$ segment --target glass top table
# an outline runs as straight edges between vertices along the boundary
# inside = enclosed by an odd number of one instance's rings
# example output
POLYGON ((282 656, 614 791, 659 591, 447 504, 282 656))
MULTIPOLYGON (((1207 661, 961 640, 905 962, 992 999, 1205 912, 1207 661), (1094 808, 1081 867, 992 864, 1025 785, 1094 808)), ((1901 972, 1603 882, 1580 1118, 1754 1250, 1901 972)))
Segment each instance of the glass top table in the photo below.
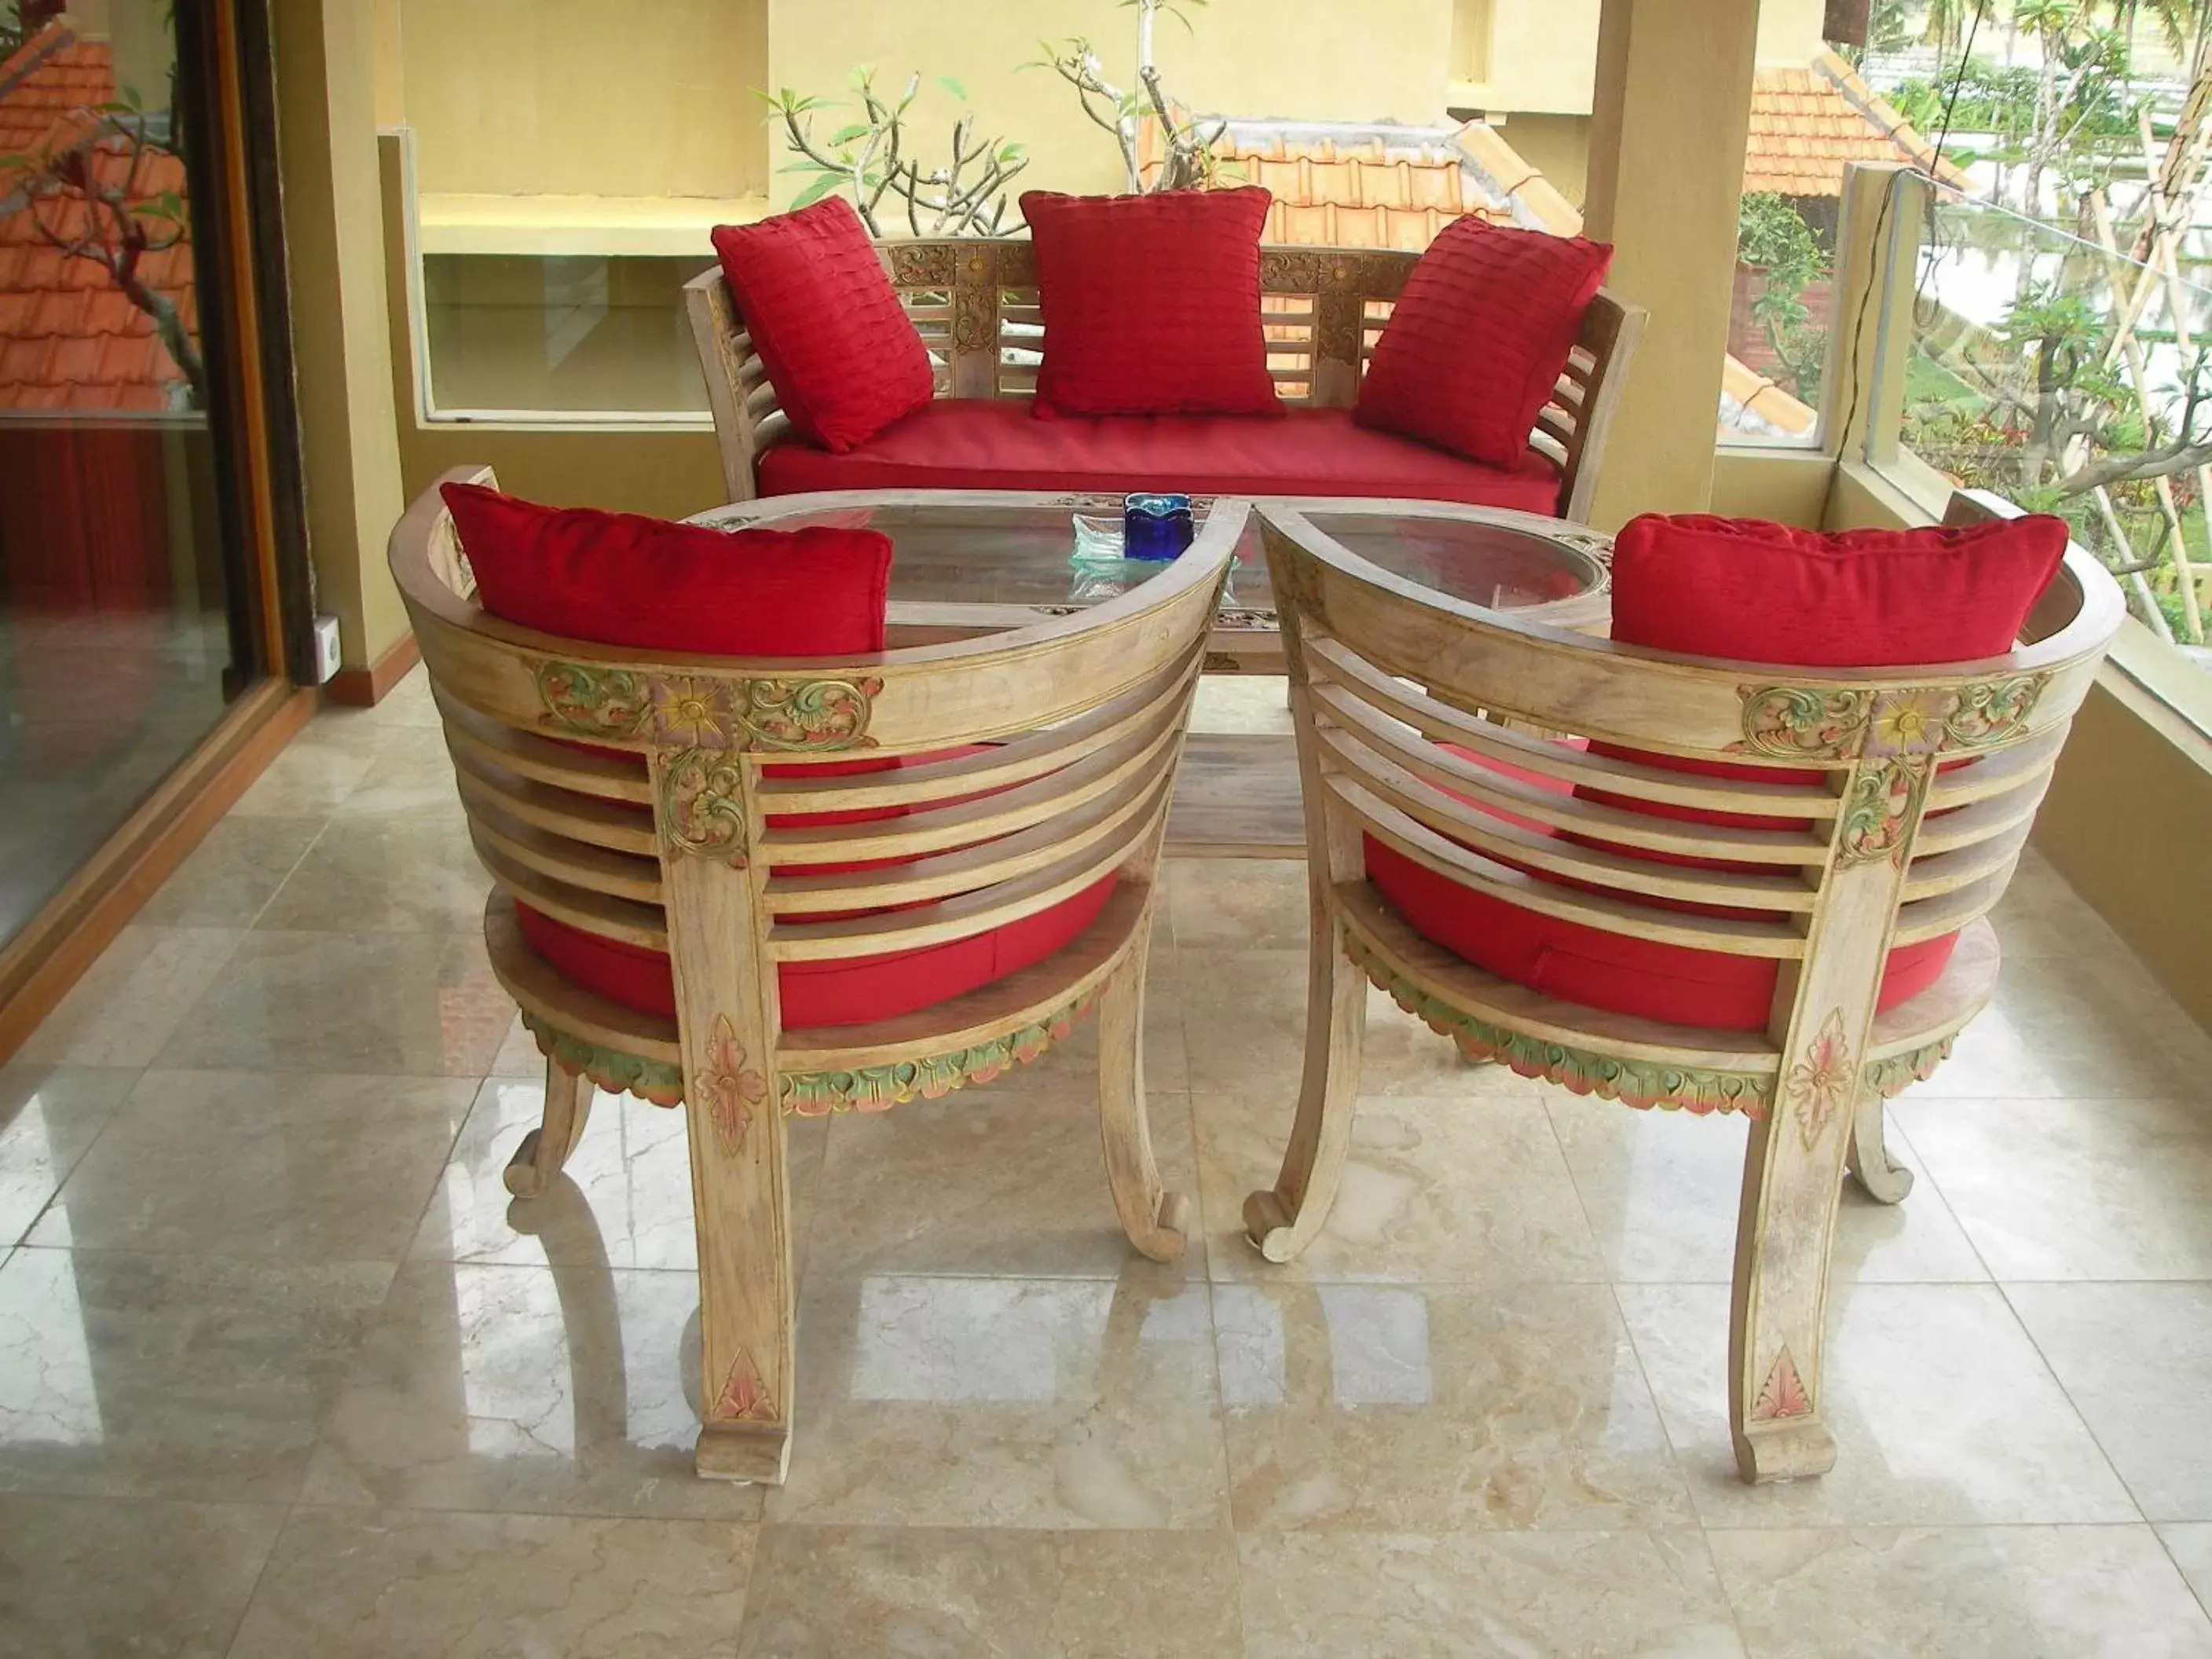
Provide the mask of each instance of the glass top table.
MULTIPOLYGON (((1015 625, 1104 602, 1169 568, 1166 563, 1121 558, 1120 495, 1002 492, 855 491, 767 498, 708 510, 690 521, 717 528, 873 527, 890 536, 895 550, 890 586, 892 643, 1015 625)), ((1541 621, 1571 628, 1603 625, 1611 539, 1581 525, 1506 510, 1445 502, 1254 497, 1255 504, 1292 507, 1346 549, 1398 576, 1455 599, 1491 608, 1541 612, 1541 621)), ((1257 513, 1243 532, 1207 659, 1212 672, 1281 672, 1282 660, 1257 513)), ((1212 501, 1198 496, 1193 505, 1201 523, 1212 501)))

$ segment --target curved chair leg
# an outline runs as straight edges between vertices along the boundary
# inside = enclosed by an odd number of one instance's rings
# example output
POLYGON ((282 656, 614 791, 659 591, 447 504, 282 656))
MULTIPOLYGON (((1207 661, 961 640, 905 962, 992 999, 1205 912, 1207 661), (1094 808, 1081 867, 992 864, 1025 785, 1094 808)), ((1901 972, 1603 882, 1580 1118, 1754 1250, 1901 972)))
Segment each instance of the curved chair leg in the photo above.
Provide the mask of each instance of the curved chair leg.
POLYGON ((1297 1109, 1285 1159, 1274 1188, 1250 1194, 1243 1208, 1249 1238, 1267 1260, 1286 1263, 1304 1251, 1325 1223, 1348 1158, 1364 1031, 1366 981, 1343 952, 1341 924, 1332 918, 1316 915, 1311 933, 1305 1054, 1297 1109))
POLYGON ((1189 1201, 1186 1194, 1164 1190, 1158 1171, 1150 1133, 1143 1074, 1142 1032, 1146 969, 1148 954, 1148 933, 1109 980, 1102 999, 1098 1038, 1101 1123, 1106 1173, 1117 1215, 1133 1247, 1154 1261, 1173 1262, 1184 1254, 1189 1201))
POLYGON ((1887 1205, 1898 1203, 1909 1194, 1914 1182, 1911 1170, 1890 1160, 1885 1147, 1886 1103, 1881 1093, 1869 1091, 1856 1109, 1847 1166, 1863 1190, 1876 1201, 1887 1205))
POLYGON ((587 1077, 567 1073, 549 1057, 547 1063, 541 1127, 526 1133, 503 1171, 504 1184, 511 1194, 522 1198, 537 1198, 562 1169, 585 1130, 594 1089, 587 1077))
POLYGON ((1822 1367, 1828 1270, 1849 1125, 1828 1123, 1779 1102, 1768 1115, 1753 1121, 1746 1157, 1733 1286, 1729 1361, 1730 1425, 1739 1469, 1745 1481, 1759 1482, 1821 1474, 1833 1466, 1836 1448, 1822 1412, 1822 1367))

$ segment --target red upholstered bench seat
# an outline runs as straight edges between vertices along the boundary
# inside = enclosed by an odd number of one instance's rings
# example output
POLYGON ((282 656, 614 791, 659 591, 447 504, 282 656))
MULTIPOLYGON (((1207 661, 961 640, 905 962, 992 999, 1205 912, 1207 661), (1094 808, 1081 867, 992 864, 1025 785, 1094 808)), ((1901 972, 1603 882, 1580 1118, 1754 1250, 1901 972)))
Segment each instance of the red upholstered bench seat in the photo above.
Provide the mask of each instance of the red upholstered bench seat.
POLYGON ((1485 465, 1406 438, 1354 424, 1348 410, 1293 407, 1279 416, 1174 415, 1035 417, 1025 400, 944 398, 907 415, 845 453, 834 454, 790 436, 769 447, 759 458, 757 473, 763 495, 862 489, 992 489, 1116 493, 1157 489, 1214 495, 1403 497, 1443 500, 1557 515, 1561 479, 1551 460, 1530 449, 1512 471, 1485 465))

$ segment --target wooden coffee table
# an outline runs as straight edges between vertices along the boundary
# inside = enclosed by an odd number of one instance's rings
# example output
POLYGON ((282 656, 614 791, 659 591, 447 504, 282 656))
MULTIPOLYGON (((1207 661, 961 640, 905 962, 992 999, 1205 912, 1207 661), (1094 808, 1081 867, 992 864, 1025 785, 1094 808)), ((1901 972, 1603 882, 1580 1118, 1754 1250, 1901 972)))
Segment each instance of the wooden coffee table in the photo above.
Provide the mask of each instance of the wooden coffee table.
MULTIPOLYGON (((1098 604, 1166 567, 1113 557, 1121 511, 1120 495, 973 491, 850 491, 781 496, 732 504, 695 515, 690 522, 726 529, 836 524, 880 529, 894 540, 887 644, 895 648, 999 631, 1098 604)), ((1583 526, 1522 513, 1445 502, 1333 498, 1268 498, 1297 508, 1350 550, 1425 588, 1490 608, 1540 611, 1545 621, 1582 630, 1606 625, 1610 538, 1583 526)), ((1282 699, 1239 697, 1235 711, 1216 708, 1202 687, 1170 824, 1168 852, 1181 856, 1303 858, 1304 846, 1294 748, 1282 699)), ((1209 644, 1205 672, 1213 675, 1281 676, 1284 668, 1273 592, 1255 518, 1241 547, 1209 644)), ((1199 496, 1194 506, 1202 518, 1211 501, 1199 496)))

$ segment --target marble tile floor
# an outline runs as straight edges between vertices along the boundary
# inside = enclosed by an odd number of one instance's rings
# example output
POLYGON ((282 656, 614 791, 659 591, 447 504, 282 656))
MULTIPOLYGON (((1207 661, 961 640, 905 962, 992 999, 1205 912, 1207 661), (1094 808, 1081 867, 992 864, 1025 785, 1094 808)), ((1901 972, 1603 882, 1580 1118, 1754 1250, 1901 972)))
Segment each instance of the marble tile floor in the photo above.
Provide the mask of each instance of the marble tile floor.
POLYGON ((2212 1656, 2212 1047, 2050 867, 2031 857, 2000 917, 2010 955, 2002 994, 1939 1076, 1895 1106, 1893 1146, 1919 1181, 1899 1209, 1846 1202, 1832 1310, 1838 1468, 1821 1481, 1752 1491, 1735 1482, 1724 1430, 1722 1368, 1741 1124, 1627 1110, 1456 1061, 1378 996, 1354 1164, 1330 1231, 1300 1264, 1269 1269, 1237 1236, 1242 1194, 1270 1178, 1285 1129, 1301 1013, 1302 870, 1239 862, 1172 866, 1148 1018, 1156 1131, 1169 1181, 1199 1200, 1192 1251, 1173 1268, 1134 1260, 1116 1233, 1098 1161, 1084 1041, 992 1086, 887 1115, 796 1126, 802 1389, 789 1485, 774 1491, 695 1480, 696 1300, 684 1133, 675 1115, 603 1097, 566 1180, 536 1203, 511 1203, 500 1170, 536 1111, 536 1055, 488 972, 475 930, 482 894, 420 677, 374 712, 319 717, 0 1076, 0 1652, 33 1656, 2212 1656))

